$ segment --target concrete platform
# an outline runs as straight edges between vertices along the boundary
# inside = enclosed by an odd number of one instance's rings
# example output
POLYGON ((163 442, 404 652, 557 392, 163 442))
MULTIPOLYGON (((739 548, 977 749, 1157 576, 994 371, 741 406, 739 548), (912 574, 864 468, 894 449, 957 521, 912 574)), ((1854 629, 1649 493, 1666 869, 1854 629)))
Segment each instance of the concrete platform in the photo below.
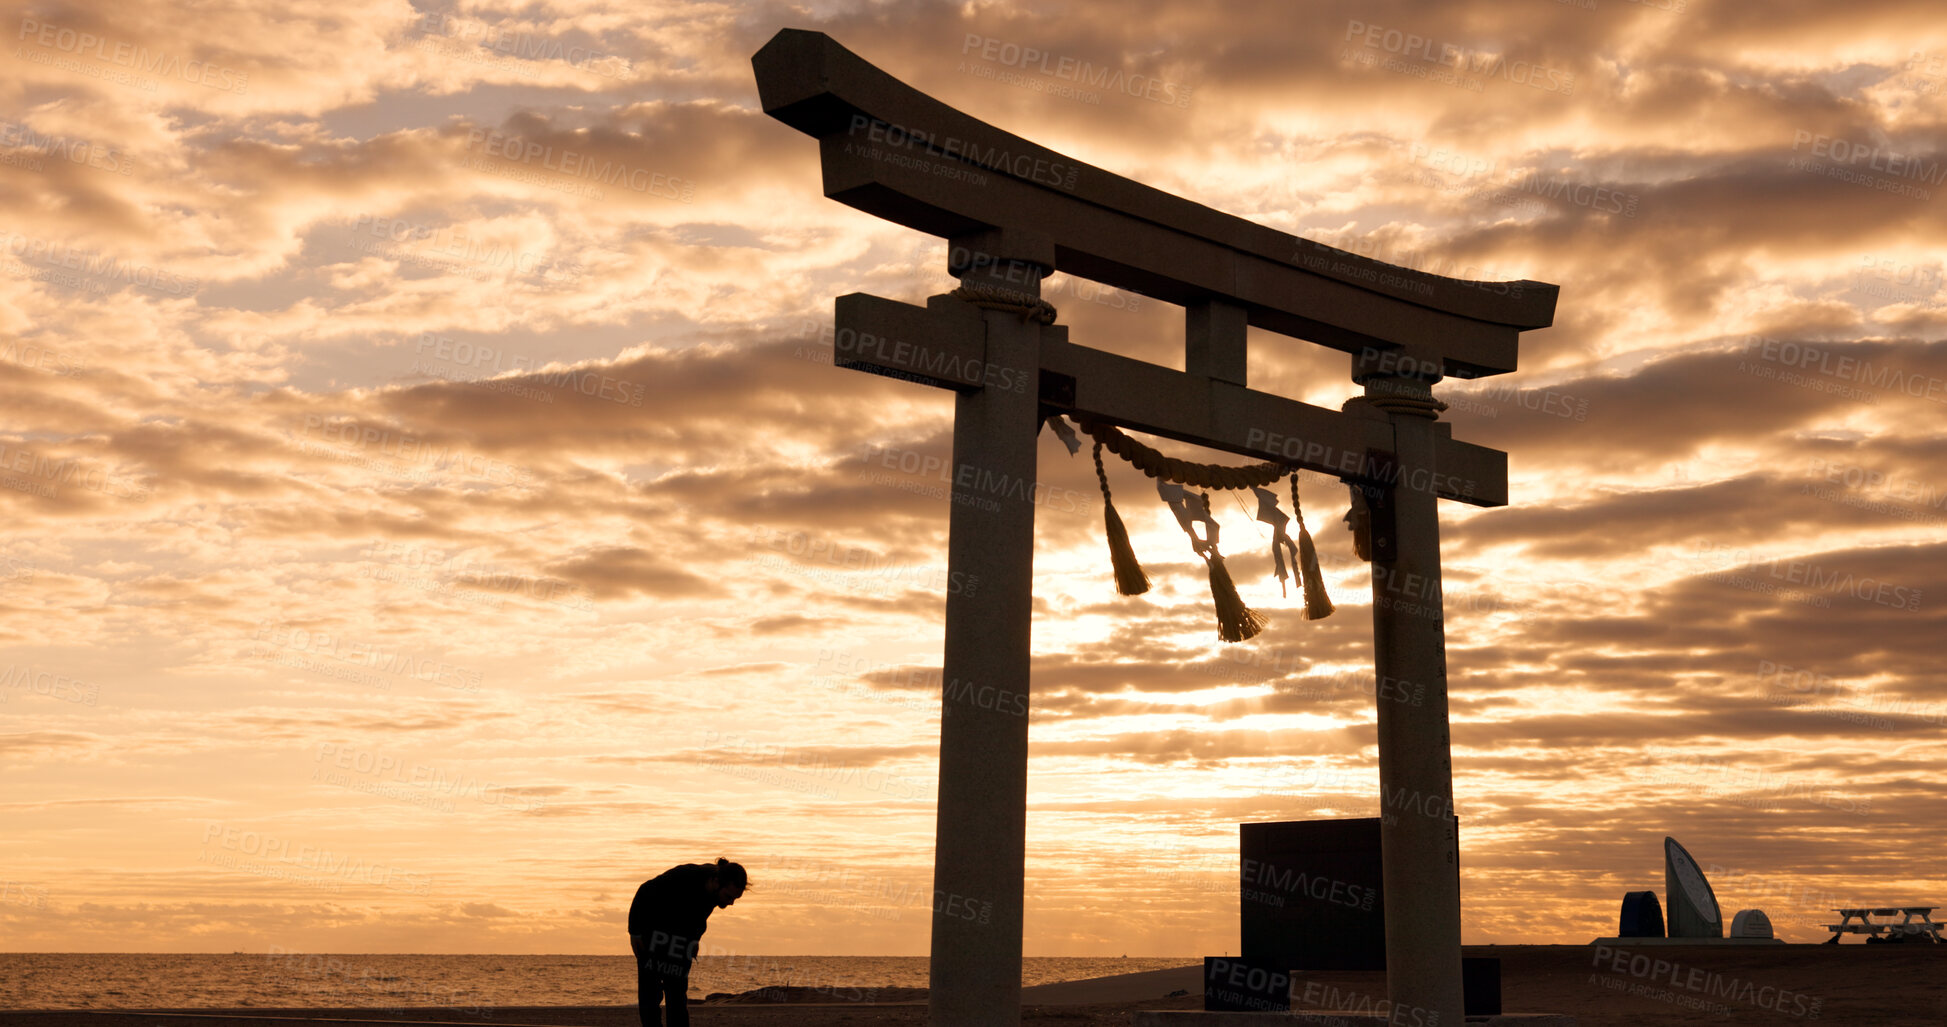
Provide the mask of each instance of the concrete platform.
POLYGON ((1683 946, 1706 947, 1749 946, 1769 946, 1787 944, 1783 940, 1775 938, 1767 939, 1743 938, 1684 938, 1656 937, 1628 938, 1610 937, 1594 939, 1590 945, 1625 946, 1683 946))
POLYGON ((1204 991, 1203 968, 1200 964, 1180 967, 1026 987, 1021 992, 1022 1006, 1092 1005, 1096 1004, 1146 1001, 1163 998, 1179 991, 1201 996, 1204 991))
MULTIPOLYGON (((1133 1013, 1132 1027, 1289 1027, 1294 1024, 1313 1024, 1325 1027, 1396 1027, 1387 1016, 1375 1013, 1320 1011, 1268 1012, 1217 1012, 1198 1010, 1140 1010, 1133 1013)), ((1575 1027, 1575 1018, 1567 1014, 1535 1013, 1506 1013, 1498 1015, 1465 1017, 1465 1023, 1474 1027, 1575 1027)))

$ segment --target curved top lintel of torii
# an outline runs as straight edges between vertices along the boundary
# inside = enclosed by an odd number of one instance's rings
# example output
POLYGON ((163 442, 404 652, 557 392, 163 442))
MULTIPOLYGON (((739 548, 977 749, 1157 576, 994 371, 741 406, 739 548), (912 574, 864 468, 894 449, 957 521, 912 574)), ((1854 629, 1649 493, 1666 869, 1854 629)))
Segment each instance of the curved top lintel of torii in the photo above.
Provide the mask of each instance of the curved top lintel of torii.
POLYGON ((1360 355, 1393 350, 1436 361, 1442 376, 1470 378, 1513 371, 1519 332, 1552 325, 1559 287, 1534 281, 1476 282, 1428 274, 1307 240, 1104 171, 985 123, 903 83, 819 32, 784 28, 751 58, 764 112, 820 141, 826 195, 861 210, 949 240, 1016 235, 1036 238, 1038 251, 1053 251, 1053 269, 1189 307, 1213 303, 1239 307, 1253 326, 1360 355))

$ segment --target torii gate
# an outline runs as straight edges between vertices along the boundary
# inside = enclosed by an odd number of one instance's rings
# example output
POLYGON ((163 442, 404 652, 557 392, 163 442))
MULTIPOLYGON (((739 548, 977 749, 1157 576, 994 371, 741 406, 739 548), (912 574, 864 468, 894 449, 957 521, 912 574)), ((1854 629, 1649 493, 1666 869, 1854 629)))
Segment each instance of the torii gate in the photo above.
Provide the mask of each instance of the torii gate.
POLYGON ((955 390, 949 574, 978 576, 979 589, 947 595, 943 681, 963 685, 943 695, 929 1003, 933 1025, 1019 1023, 1033 547, 1032 490, 1007 486, 1036 481, 1036 438, 1045 414, 1061 413, 1327 474, 1364 487, 1371 511, 1376 679, 1425 686, 1419 705, 1376 699, 1381 791, 1443 814, 1390 816, 1381 827, 1389 1000, 1462 1023, 1461 926, 1444 652, 1442 619, 1390 609, 1383 582, 1410 582, 1420 608, 1440 605, 1437 498, 1493 507, 1507 503, 1506 454, 1452 439, 1430 391, 1441 377, 1472 378, 1514 370, 1519 332, 1551 325, 1558 287, 1529 281, 1487 284, 1433 276, 1316 244, 1110 174, 993 127, 907 86, 818 32, 782 29, 752 59, 764 112, 819 140, 825 194, 854 208, 947 239, 957 295, 933 295, 924 308, 854 293, 836 299, 835 363, 955 390), (1057 270, 1186 307, 1184 372, 1072 344, 1039 297, 1039 280, 1057 270), (1247 324, 1352 353, 1352 379, 1366 390, 1338 412, 1246 388, 1247 324))

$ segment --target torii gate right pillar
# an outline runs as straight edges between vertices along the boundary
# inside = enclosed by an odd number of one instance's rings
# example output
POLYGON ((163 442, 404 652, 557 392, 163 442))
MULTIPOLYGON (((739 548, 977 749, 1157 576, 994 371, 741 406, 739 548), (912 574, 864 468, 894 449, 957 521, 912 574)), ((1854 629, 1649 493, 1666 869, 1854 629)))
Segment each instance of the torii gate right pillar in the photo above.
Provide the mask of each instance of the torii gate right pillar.
POLYGON ((1355 401, 1386 412, 1394 429, 1395 451, 1379 458, 1392 466, 1392 484, 1370 488, 1377 739, 1381 792, 1381 839, 1388 994, 1392 1009, 1431 1022, 1461 1024, 1463 1010, 1460 888, 1456 821, 1454 816, 1436 488, 1438 425, 1427 366, 1394 352, 1370 352, 1354 358, 1354 380, 1366 386, 1365 398, 1355 401))

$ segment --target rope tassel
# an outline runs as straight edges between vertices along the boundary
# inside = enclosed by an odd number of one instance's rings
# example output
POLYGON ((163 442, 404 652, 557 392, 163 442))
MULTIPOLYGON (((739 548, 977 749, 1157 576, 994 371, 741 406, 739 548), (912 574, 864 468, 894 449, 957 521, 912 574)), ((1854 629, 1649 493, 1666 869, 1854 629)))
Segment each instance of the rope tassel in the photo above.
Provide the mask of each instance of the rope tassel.
POLYGON ((1102 457, 1103 443, 1098 441, 1094 445, 1093 456, 1098 480, 1104 500, 1105 532, 1108 539, 1112 565, 1118 593, 1125 596, 1142 595, 1150 589, 1150 581, 1137 560, 1126 527, 1113 505, 1102 457))
POLYGON ((1194 496, 1176 483, 1157 480, 1158 491, 1190 538, 1194 552, 1206 560, 1208 576, 1219 627, 1219 637, 1226 642, 1244 641, 1256 636, 1267 623, 1264 617, 1245 606, 1217 548, 1219 527, 1211 513, 1207 493, 1194 496), (1205 525, 1205 537, 1199 538, 1192 524, 1200 519, 1205 525))
POLYGON ((1343 519, 1353 536, 1355 554, 1360 560, 1371 561, 1371 514, 1363 485, 1350 484, 1350 505, 1343 519))
POLYGON ((1212 547, 1207 557, 1209 581, 1219 627, 1219 636, 1225 642, 1237 642, 1247 640, 1260 634, 1267 620, 1260 614, 1248 608, 1241 598, 1220 554, 1212 547))
POLYGON ((1326 592, 1314 542, 1305 524, 1299 499, 1297 475, 1294 471, 1290 479, 1291 496, 1299 527, 1298 559, 1302 572, 1306 614, 1307 620, 1319 620, 1336 611, 1326 592))

